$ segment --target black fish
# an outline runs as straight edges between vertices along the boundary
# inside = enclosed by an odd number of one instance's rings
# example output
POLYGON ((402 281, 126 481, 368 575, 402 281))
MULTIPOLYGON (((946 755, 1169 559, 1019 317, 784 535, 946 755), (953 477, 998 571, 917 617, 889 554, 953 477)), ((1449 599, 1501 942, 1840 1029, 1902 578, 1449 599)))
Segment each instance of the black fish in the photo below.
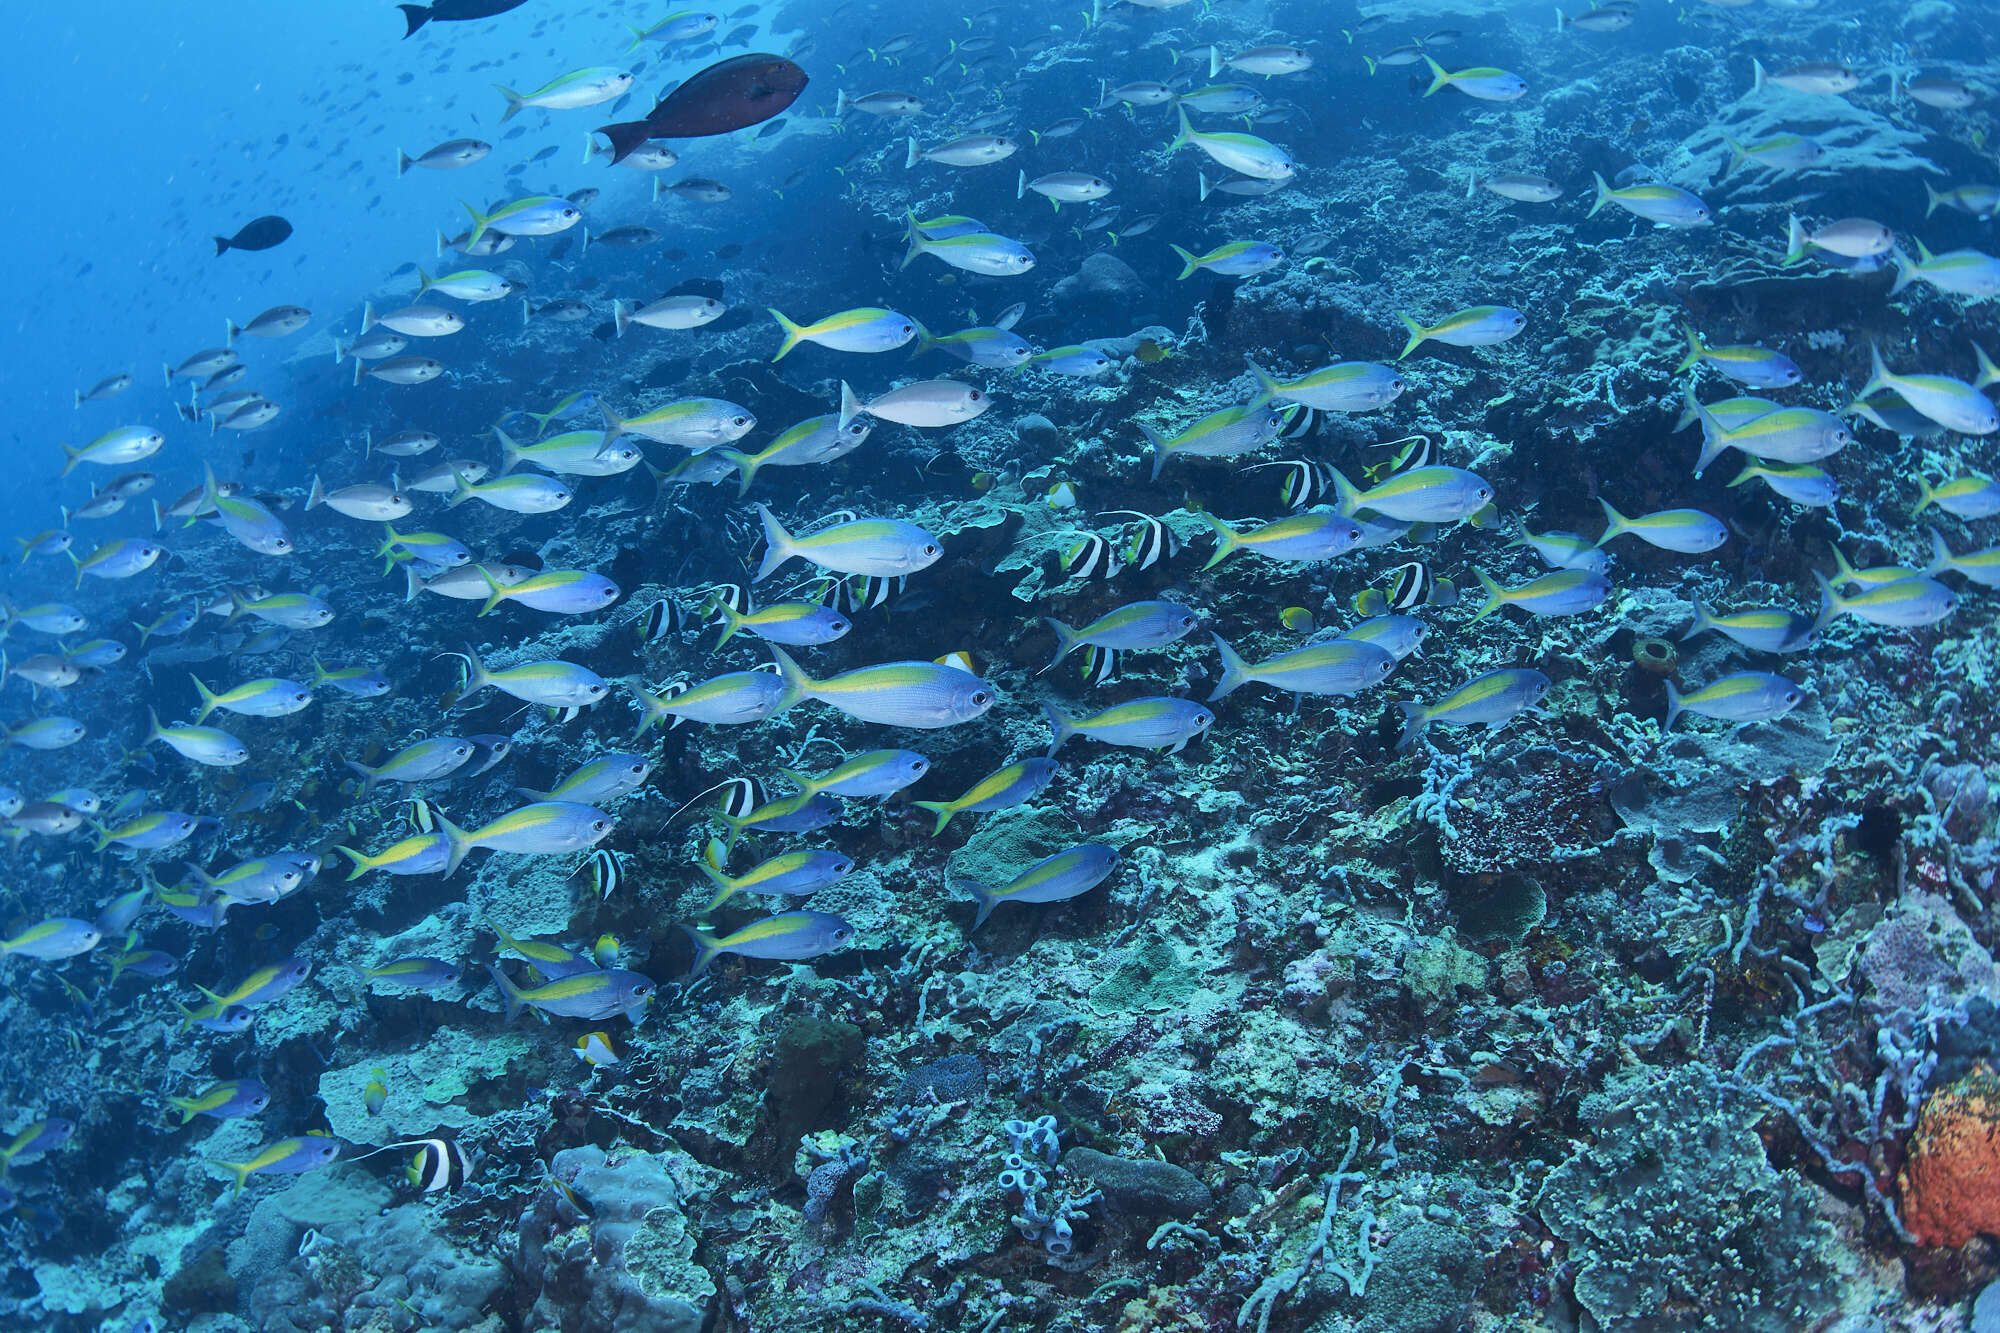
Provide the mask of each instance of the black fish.
POLYGON ((507 553, 501 557, 501 564, 513 565, 540 572, 544 567, 544 560, 538 552, 530 548, 521 548, 507 553))
POLYGON ((732 242, 717 249, 714 253, 714 258, 724 261, 735 258, 742 253, 744 248, 741 244, 732 242))
POLYGON ((650 139, 705 137, 727 133, 766 121, 782 113, 796 100, 808 82, 805 71, 789 60, 772 54, 758 53, 733 57, 700 70, 658 103, 644 120, 614 123, 599 128, 612 143, 614 165, 650 139))
POLYGON ((246 224, 230 237, 214 236, 217 257, 232 248, 248 251, 262 251, 275 247, 291 236, 294 228, 285 218, 275 215, 265 215, 246 224))
POLYGON ((430 5, 410 4, 398 4, 407 24, 406 39, 430 21, 469 21, 498 16, 519 7, 526 0, 438 0, 430 5))
POLYGON ((767 122, 757 133, 754 137, 759 140, 766 138, 781 131, 787 122, 781 117, 767 122))
POLYGON ((679 634, 685 623, 684 612, 677 602, 663 597, 642 612, 638 623, 642 639, 649 644, 668 634, 679 634))
POLYGON ((554 145, 549 145, 538 151, 527 160, 531 163, 544 161, 554 156, 558 150, 554 145))

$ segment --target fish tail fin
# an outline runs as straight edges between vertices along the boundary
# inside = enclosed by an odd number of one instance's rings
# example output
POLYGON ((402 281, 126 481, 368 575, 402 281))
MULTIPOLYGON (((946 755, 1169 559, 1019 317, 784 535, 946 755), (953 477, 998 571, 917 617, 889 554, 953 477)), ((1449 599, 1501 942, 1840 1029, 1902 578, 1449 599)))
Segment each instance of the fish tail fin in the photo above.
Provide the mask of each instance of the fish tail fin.
POLYGON ((1079 733, 1074 720, 1063 714, 1052 704, 1045 701, 1043 705, 1043 712, 1051 730, 1051 744, 1048 753, 1052 757, 1068 739, 1079 733))
POLYGON ((216 247, 215 253, 217 258, 231 248, 229 239, 218 235, 212 238, 216 247))
POLYGON ((1212 703, 1224 697, 1251 680, 1250 669, 1247 663, 1221 635, 1210 633, 1221 658, 1222 673, 1208 700, 1212 703))
POLYGON ((1691 607, 1693 623, 1689 630, 1681 636, 1681 641, 1685 642, 1713 628, 1714 624, 1713 616, 1698 594, 1691 597, 1691 607))
POLYGON ((216 707, 217 697, 199 678, 191 673, 190 678, 196 688, 202 704, 194 719, 194 725, 200 726, 216 707))
POLYGON ((1912 511, 1913 517, 1922 513, 1936 502, 1936 495, 1934 487, 1928 479, 1919 477, 1920 499, 1912 511))
POLYGON ((1878 343, 1871 339, 1870 344, 1871 366, 1869 379, 1855 396, 1857 400, 1864 400, 1880 389, 1893 388, 1892 378, 1881 355, 1878 343))
POLYGON ((1051 617, 1045 617, 1044 622, 1056 636, 1057 644, 1055 655, 1047 666, 1042 669, 1042 674, 1054 668, 1080 645, 1081 641, 1076 632, 1063 622, 1051 617))
POLYGON ((1600 173, 1594 171, 1593 175, 1595 187, 1595 199, 1591 207, 1585 217, 1595 216, 1612 197, 1612 192, 1611 188, 1600 173))
POLYGON ((1767 81, 1766 72, 1759 59, 1753 59, 1753 86, 1751 91, 1752 95, 1762 94, 1767 81))
POLYGON ((1395 748, 1399 752, 1407 751, 1424 732, 1430 722, 1430 712, 1426 706, 1418 702, 1399 701, 1398 706, 1404 714, 1405 721, 1395 748))
POLYGON ((1211 181, 1204 171, 1198 171, 1198 202, 1205 202, 1214 189, 1215 182, 1211 181))
POLYGON ((601 399, 598 404, 605 423, 604 438, 600 445, 600 451, 627 433, 627 422, 621 418, 601 399))
POLYGON ((1193 130, 1184 107, 1177 105, 1178 129, 1176 136, 1167 147, 1166 152, 1170 155, 1190 141, 1193 130))
POLYGON ((1486 593, 1486 599, 1480 610, 1474 615, 1469 623, 1476 623, 1504 605, 1508 598, 1501 586, 1481 569, 1475 568, 1473 572, 1486 593))
POLYGON ((713 604, 713 614, 723 622, 723 628, 715 646, 718 649, 743 629, 745 617, 740 613, 725 599, 717 598, 713 604))
POLYGON ((235 323, 233 318, 225 317, 226 334, 225 341, 225 348, 232 348, 237 337, 242 331, 235 323))
POLYGON ((1452 81, 1451 77, 1436 60, 1426 54, 1424 58, 1433 75, 1432 81, 1423 95, 1427 97, 1433 95, 1452 81))
POLYGON ((496 424, 492 429, 501 450, 502 464, 500 475, 504 476, 511 472, 523 457, 521 446, 496 424))
POLYGON ((1216 537, 1216 549, 1204 566, 1204 570, 1211 568, 1218 564, 1242 544, 1240 535, 1226 523, 1204 509, 1202 516, 1209 522, 1216 537))
POLYGON ((1689 349, 1686 355, 1676 368, 1675 374, 1684 373, 1698 365, 1710 350, 1699 333, 1689 322, 1682 325, 1689 349))
POLYGON ((783 342, 772 358, 773 363, 782 359, 797 346, 804 336, 804 329, 777 309, 773 307, 766 310, 776 320, 784 334, 783 342))
POLYGON ((819 683, 811 679, 791 656, 778 646, 770 644, 770 650, 779 669, 780 677, 784 684, 784 691, 771 715, 774 716, 800 701, 813 697, 819 683))
POLYGON ((1372 76, 1376 73, 1379 66, 1376 57, 1363 55, 1363 60, 1369 75, 1372 76))
POLYGON ((1258 382, 1258 391, 1249 406, 1256 407, 1277 397, 1283 389, 1278 382, 1255 361, 1246 356, 1246 363, 1258 382))
POLYGON ((1667 680, 1666 685, 1668 704, 1662 728, 1663 733, 1672 730, 1675 723, 1684 710, 1682 702, 1682 695, 1676 684, 1671 680, 1667 680))
MULTIPOLYGON (((475 618, 480 618, 490 613, 507 597, 508 589, 502 586, 492 575, 482 562, 474 566, 489 589, 489 594, 475 618)), ((459 477, 460 487, 464 486, 463 478, 459 477)))
POLYGON ((615 299, 613 310, 616 336, 623 337, 632 321, 634 306, 626 301, 615 299))
POLYGON ((696 954, 688 975, 690 979, 700 976, 718 955, 723 952, 719 941, 712 935, 692 925, 682 923, 681 928, 695 945, 696 954))
POLYGON ((1153 450, 1152 480, 1157 481, 1166 463, 1173 451, 1168 440, 1158 431, 1144 423, 1135 421, 1134 423, 1145 436, 1153 450))
POLYGON ((326 503, 327 494, 320 476, 316 472, 311 479, 308 498, 305 507, 308 511, 326 503))
POLYGON ((1599 502, 1604 512, 1607 524, 1606 532, 1594 544, 1600 548, 1616 537, 1630 530, 1631 526, 1629 520, 1607 501, 1600 497, 1599 502))
MULTIPOLYGON (((1813 625, 1815 632, 1821 630, 1844 609, 1844 602, 1830 579, 1821 571, 1813 570, 1813 574, 1820 592, 1820 606, 1813 625)), ((1852 569, 1836 549, 1843 575, 1851 575, 1852 569)))
POLYGON ((447 851, 446 862, 439 873, 446 876, 451 875, 474 847, 466 831, 452 822, 439 811, 433 809, 428 813, 435 826, 434 831, 445 839, 447 851))
POLYGON ((2000 380, 2000 368, 1980 344, 1974 343, 1973 348, 1976 356, 1977 368, 1974 384, 1975 389, 1983 390, 2000 380))
POLYGON ((1399 311, 1399 317, 1409 331, 1410 336, 1396 359, 1399 362, 1407 357, 1429 338, 1431 331, 1426 329, 1405 311, 1399 311))
POLYGON ((489 218, 481 213, 471 205, 461 200, 461 206, 470 216, 474 223, 464 247, 469 251, 477 247, 478 242, 482 239, 489 223, 489 218))
POLYGON ((928 248, 927 240, 918 226, 913 210, 906 210, 906 239, 907 249, 899 265, 899 269, 905 269, 928 248))
POLYGON ((1359 511, 1362 506, 1362 495, 1339 468, 1330 469, 1336 492, 1336 509, 1339 513, 1350 516, 1359 511))
POLYGON ((407 27, 405 39, 413 35, 429 21, 432 16, 431 7, 427 5, 413 4, 398 4, 398 8, 404 16, 407 27))
POLYGON ((824 790, 825 783, 791 768, 779 767, 778 772, 780 777, 796 786, 800 795, 809 799, 824 790))
POLYGON ((1923 183, 1925 188, 1927 204, 1925 216, 1926 220, 1930 218, 1941 201, 1941 197, 1929 181, 1925 179, 1923 183))
POLYGON ((905 166, 906 170, 914 168, 922 155, 916 140, 913 135, 908 137, 908 142, 905 166))
MULTIPOLYGON (((1896 278, 1890 290, 1890 296, 1898 295, 1920 277, 1916 266, 1900 246, 1892 247, 1891 258, 1896 270, 1896 278)), ((1919 242, 1920 252, 1923 245, 1919 242)))
POLYGON ((1926 575, 1933 575, 1952 568, 1956 558, 1950 549, 1941 532, 1935 526, 1927 528, 1932 543, 1932 561, 1925 571, 1926 575))
POLYGON ((1788 215, 1787 230, 1787 248, 1781 263, 1786 266, 1798 262, 1805 254, 1808 244, 1803 226, 1795 214, 1788 215))
POLYGON ((1184 281, 1195 273, 1201 266, 1200 259, 1191 252, 1176 244, 1169 245, 1183 261, 1184 266, 1177 280, 1184 281))
POLYGON ((1756 478, 1760 473, 1759 465, 1753 460, 1746 463, 1737 476, 1725 484, 1729 489, 1746 484, 1756 478))
MULTIPOLYGON (((759 582, 774 572, 797 553, 796 541, 766 505, 758 505, 758 511, 767 545, 765 553, 752 582, 759 582)), ((851 396, 851 392, 843 384, 844 396, 851 396)), ((843 419, 847 415, 843 409, 843 419)))
POLYGON ((968 878, 954 877, 950 880, 952 889, 972 895, 977 904, 977 911, 972 930, 976 930, 986 921, 1000 901, 991 888, 982 882, 968 878))
POLYGON ((1692 400, 1692 390, 1690 387, 1690 402, 1694 418, 1702 425, 1703 443, 1694 468, 1694 475, 1698 477, 1723 453, 1734 446, 1723 423, 1704 405, 1692 400))
POLYGON ((506 1021, 511 1023, 525 1007, 521 991, 496 964, 488 963, 486 968, 502 995, 506 1021))
POLYGON ((398 147, 396 152, 397 166, 397 177, 403 177, 414 163, 414 159, 398 147))
POLYGON ((521 94, 501 84, 495 83, 491 86, 504 97, 508 104, 500 119, 500 123, 505 123, 525 108, 525 101, 521 94))
POLYGON ((914 801, 915 806, 935 815, 936 819, 932 834, 933 838, 940 836, 952 818, 958 811, 952 802, 932 801, 914 801))
POLYGON ((1748 161, 1751 155, 1749 149, 1731 136, 1725 135, 1724 142, 1732 156, 1722 174, 1724 180, 1748 161))

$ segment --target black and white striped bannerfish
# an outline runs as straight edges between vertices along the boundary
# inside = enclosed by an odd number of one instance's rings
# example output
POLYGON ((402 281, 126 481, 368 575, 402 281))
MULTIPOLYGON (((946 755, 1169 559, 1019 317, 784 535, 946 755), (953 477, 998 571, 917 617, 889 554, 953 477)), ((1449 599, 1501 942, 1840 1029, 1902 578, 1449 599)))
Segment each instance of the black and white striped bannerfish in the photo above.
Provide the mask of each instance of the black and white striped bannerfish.
POLYGON ((747 587, 740 583, 718 584, 711 590, 701 609, 701 616, 708 625, 717 625, 727 623, 721 609, 725 606, 739 616, 748 616, 751 612, 751 601, 747 587))
POLYGON ((1311 460, 1291 459, 1249 465, 1241 470, 1246 471, 1264 468, 1283 469, 1279 490, 1280 499, 1287 510, 1296 511, 1330 501, 1334 496, 1333 469, 1328 465, 1311 460))
POLYGON ((470 1175, 472 1163, 467 1153, 453 1138, 437 1137, 403 1144, 399 1146, 415 1146, 417 1151, 406 1174, 409 1183, 425 1194, 454 1189, 464 1184, 470 1175))
POLYGON ((822 577, 811 584, 805 596, 828 608, 843 609, 852 614, 880 607, 905 590, 908 576, 855 575, 844 577, 822 577))
POLYGON ((1405 446, 1385 463, 1364 466, 1363 472, 1371 483, 1389 476, 1430 466, 1437 456, 1436 446, 1428 435, 1416 434, 1379 443, 1376 448, 1393 448, 1399 445, 1405 446))
POLYGON ((578 868, 573 877, 585 877, 601 902, 607 900, 622 883, 624 871, 622 860, 618 853, 610 849, 599 847, 578 868))
POLYGON ((1170 527, 1160 518, 1137 511, 1113 510, 1105 513, 1133 517, 1137 522, 1126 525, 1121 537, 1119 549, 1127 567, 1143 571, 1163 559, 1174 557, 1180 550, 1179 540, 1170 527))
POLYGON ((686 616, 679 604, 670 598, 662 598, 644 609, 636 622, 643 642, 652 643, 670 635, 678 635, 685 626, 686 616))
POLYGON ((1118 654, 1116 650, 1095 645, 1086 646, 1080 656, 1082 682, 1088 685, 1097 685, 1105 683, 1115 674, 1118 654))
POLYGON ((1291 414, 1280 430, 1279 438, 1285 440, 1307 439, 1316 434, 1323 420, 1323 413, 1318 409, 1301 404, 1293 405, 1291 414))
POLYGON ((1356 595, 1353 602, 1358 613, 1367 616, 1405 612, 1428 604, 1451 605, 1457 601, 1457 590, 1451 580, 1437 580, 1426 564, 1420 561, 1411 561, 1388 570, 1386 587, 1366 589, 1356 595))
POLYGON ((1112 577, 1121 569, 1110 542, 1098 533, 1085 533, 1063 550, 1061 567, 1066 577, 1087 579, 1112 577))
POLYGON ((766 803, 765 793, 756 779, 746 776, 726 780, 715 789, 720 793, 716 808, 720 814, 733 819, 741 819, 766 803))

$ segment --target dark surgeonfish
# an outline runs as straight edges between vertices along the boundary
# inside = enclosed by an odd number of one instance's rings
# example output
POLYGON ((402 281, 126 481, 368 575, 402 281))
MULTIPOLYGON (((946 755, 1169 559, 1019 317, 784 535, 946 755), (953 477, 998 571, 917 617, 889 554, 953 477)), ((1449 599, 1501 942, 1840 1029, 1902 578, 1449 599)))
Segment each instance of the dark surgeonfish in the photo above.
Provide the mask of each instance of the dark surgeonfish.
POLYGON ((498 16, 520 6, 526 0, 436 0, 431 4, 398 4, 407 24, 406 39, 430 21, 469 21, 498 16))
POLYGON ((231 237, 214 236, 217 257, 230 249, 253 251, 268 250, 285 241, 292 233, 293 227, 285 218, 275 215, 267 215, 254 219, 242 227, 231 237))
POLYGON ((789 108, 806 86, 808 76, 797 64, 780 56, 757 52, 727 59, 703 69, 666 94, 643 120, 615 123, 598 129, 611 141, 614 164, 649 140, 716 136, 772 119, 789 108))

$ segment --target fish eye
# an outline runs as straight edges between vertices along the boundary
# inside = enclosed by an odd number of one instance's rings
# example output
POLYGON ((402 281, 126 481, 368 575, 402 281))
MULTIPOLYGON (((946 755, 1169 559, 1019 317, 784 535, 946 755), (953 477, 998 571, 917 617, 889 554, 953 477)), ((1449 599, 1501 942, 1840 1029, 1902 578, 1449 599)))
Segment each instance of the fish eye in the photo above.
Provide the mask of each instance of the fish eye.
POLYGON ((592 826, 593 830, 601 831, 609 828, 609 821, 600 819, 593 821, 592 826))
POLYGON ((922 553, 928 556, 935 556, 941 554, 940 548, 934 543, 927 543, 923 548, 922 553))
POLYGON ((749 422, 748 418, 743 416, 738 416, 733 419, 733 424, 740 426, 747 426, 749 422))
POLYGON ((990 694, 984 690, 977 690, 972 693, 971 698, 973 703, 983 706, 990 702, 991 698, 990 694))

